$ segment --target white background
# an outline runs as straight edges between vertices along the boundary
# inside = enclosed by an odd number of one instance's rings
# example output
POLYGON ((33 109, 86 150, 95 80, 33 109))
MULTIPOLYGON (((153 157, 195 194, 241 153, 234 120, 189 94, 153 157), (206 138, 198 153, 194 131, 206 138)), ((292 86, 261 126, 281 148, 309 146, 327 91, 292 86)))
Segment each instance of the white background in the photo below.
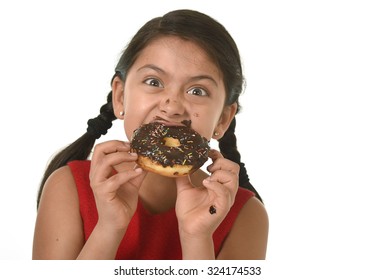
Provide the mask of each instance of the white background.
MULTIPOLYGON (((197 9, 210 15, 220 21, 234 37, 241 52, 248 86, 241 100, 244 109, 238 116, 238 145, 252 182, 263 197, 270 219, 268 258, 274 274, 296 275, 300 272, 312 276, 337 275, 350 276, 369 275, 369 264, 375 260, 374 198, 375 142, 374 130, 375 58, 375 10, 370 1, 163 1, 23 1, 0 1, 0 120, 1 124, 0 149, 1 162, 0 223, 0 260, 29 260, 31 255, 38 185, 46 164, 52 154, 77 138, 85 131, 87 120, 97 115, 110 89, 110 80, 122 49, 138 29, 148 20, 177 8, 197 9)), ((117 123, 104 139, 125 137, 117 123)))

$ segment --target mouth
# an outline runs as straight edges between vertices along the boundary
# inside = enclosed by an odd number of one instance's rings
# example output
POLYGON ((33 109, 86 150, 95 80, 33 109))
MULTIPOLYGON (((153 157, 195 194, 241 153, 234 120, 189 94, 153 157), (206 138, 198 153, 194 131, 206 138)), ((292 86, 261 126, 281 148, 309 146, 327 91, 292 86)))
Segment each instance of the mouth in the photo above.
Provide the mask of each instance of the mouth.
POLYGON ((184 120, 180 122, 178 122, 170 121, 158 116, 154 117, 152 122, 156 122, 161 123, 167 126, 182 126, 191 127, 191 120, 184 120))

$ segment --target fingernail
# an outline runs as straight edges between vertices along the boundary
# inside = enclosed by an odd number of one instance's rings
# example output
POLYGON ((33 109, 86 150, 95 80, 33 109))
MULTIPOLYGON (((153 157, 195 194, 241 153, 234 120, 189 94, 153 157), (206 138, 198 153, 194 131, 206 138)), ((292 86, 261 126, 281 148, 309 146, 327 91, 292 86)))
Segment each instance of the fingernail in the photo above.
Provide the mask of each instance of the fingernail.
POLYGON ((210 177, 208 177, 202 181, 205 183, 210 183, 211 179, 210 181, 210 177))
POLYGON ((143 170, 140 168, 136 168, 134 171, 137 173, 141 173, 143 170))
POLYGON ((137 153, 131 152, 133 153, 130 153, 131 156, 137 156, 137 153))

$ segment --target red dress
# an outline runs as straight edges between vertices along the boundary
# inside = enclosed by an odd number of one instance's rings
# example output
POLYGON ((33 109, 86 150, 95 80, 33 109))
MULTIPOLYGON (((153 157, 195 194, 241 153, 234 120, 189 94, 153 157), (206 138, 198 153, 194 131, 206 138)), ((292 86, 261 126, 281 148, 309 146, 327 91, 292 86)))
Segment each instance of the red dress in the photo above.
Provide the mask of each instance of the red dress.
MULTIPOLYGON (((139 202, 135 213, 129 225, 125 235, 117 251, 116 259, 125 259, 142 260, 151 259, 155 260, 170 259, 174 260, 181 259, 182 255, 178 229, 178 223, 174 208, 166 212, 159 214, 151 214, 144 208, 141 202, 139 202)), ((73 161, 68 164, 74 177, 77 188, 79 198, 80 210, 84 228, 85 240, 88 239, 98 220, 98 216, 93 193, 89 181, 90 161, 73 161)), ((216 230, 213 235, 215 254, 217 256, 225 239, 229 232, 239 212, 243 206, 255 194, 240 187, 237 193, 235 202, 227 216, 216 230)))

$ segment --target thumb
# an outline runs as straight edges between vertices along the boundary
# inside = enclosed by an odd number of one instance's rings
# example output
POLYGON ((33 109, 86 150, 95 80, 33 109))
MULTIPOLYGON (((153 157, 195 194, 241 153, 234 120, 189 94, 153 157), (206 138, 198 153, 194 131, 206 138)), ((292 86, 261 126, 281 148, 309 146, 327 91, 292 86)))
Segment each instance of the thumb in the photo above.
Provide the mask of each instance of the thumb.
POLYGON ((189 174, 188 176, 176 177, 176 181, 177 191, 179 193, 185 190, 190 189, 193 187, 191 181, 189 174))
POLYGON ((138 175, 130 180, 130 184, 131 182, 135 187, 139 189, 143 181, 147 174, 147 171, 142 170, 140 167, 135 167, 134 170, 135 171, 139 174, 138 175))

